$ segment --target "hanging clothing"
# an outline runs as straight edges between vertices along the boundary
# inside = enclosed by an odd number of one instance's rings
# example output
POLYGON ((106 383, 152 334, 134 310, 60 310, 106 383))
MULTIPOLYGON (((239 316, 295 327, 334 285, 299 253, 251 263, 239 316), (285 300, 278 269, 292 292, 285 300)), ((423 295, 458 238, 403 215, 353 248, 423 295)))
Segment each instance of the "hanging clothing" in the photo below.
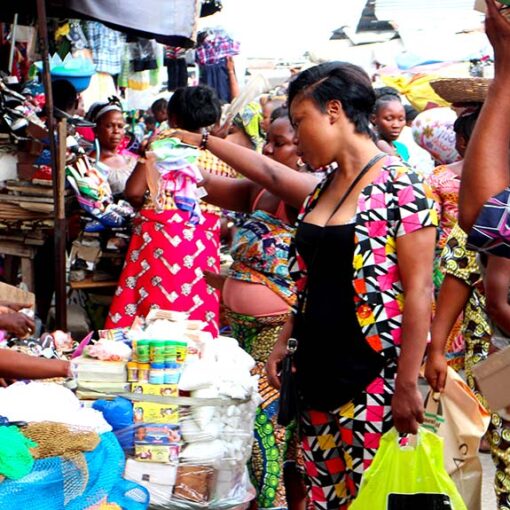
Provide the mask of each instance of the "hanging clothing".
POLYGON ((126 39, 124 34, 111 29, 101 23, 94 21, 86 21, 85 24, 87 38, 89 46, 92 51, 94 63, 98 72, 103 72, 113 76, 119 74, 121 70, 121 65, 124 49, 126 39))
POLYGON ((188 76, 186 59, 182 58, 177 59, 166 60, 167 75, 167 91, 174 91, 178 88, 187 86, 188 82, 188 76))
POLYGON ((208 64, 199 65, 199 84, 207 85, 215 90, 220 100, 226 101, 227 103, 231 103, 231 95, 230 82, 226 63, 226 59, 222 59, 216 62, 208 64))
POLYGON ((196 48, 195 53, 196 62, 200 65, 213 64, 227 57, 231 57, 240 54, 240 42, 233 40, 224 30, 207 30, 200 33, 198 37, 199 42, 196 48))

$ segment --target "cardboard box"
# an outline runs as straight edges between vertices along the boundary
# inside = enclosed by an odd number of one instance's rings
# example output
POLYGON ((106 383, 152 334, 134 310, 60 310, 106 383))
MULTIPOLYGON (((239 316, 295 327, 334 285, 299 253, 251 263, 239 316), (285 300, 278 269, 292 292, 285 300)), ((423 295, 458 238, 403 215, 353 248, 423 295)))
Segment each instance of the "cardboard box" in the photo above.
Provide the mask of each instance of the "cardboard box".
POLYGON ((142 462, 132 459, 127 459, 124 477, 127 479, 142 485, 149 490, 151 504, 166 506, 170 504, 171 499, 176 477, 177 468, 177 464, 161 464, 142 462))
POLYGON ((168 424, 178 424, 178 420, 179 416, 178 411, 178 406, 163 404, 158 404, 150 402, 134 402, 133 407, 135 423, 168 424))
POLYGON ((486 399, 492 411, 496 411, 510 406, 510 393, 508 390, 508 385, 510 381, 510 346, 490 356, 484 361, 473 367, 473 373, 481 392, 486 399))
POLYGON ((178 384, 160 384, 136 383, 136 382, 131 384, 131 392, 138 393, 146 395, 165 396, 178 396, 178 384))
POLYGON ((168 464, 172 464, 177 463, 180 451, 179 445, 135 445, 135 459, 142 462, 154 462, 168 464))
POLYGON ((154 424, 146 423, 135 424, 135 444, 162 445, 179 445, 181 441, 181 437, 180 426, 173 424, 162 424, 156 423, 154 424))

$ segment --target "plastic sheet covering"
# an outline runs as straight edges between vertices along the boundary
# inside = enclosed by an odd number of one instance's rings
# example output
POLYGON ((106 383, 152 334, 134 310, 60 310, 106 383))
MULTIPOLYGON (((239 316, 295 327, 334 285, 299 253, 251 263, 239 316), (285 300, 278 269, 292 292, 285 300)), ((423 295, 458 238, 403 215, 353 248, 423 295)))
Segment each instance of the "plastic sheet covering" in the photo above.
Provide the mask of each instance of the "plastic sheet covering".
POLYGON ((123 396, 133 400, 135 421, 133 428, 134 446, 134 455, 127 460, 125 478, 141 484, 147 488, 150 494, 150 508, 165 510, 169 509, 196 510, 201 509, 224 510, 246 506, 255 496, 255 490, 251 484, 246 465, 251 455, 255 414, 260 399, 257 393, 246 399, 234 399, 219 397, 177 397, 132 393, 123 396))
POLYGON ((103 433, 99 444, 95 450, 85 453, 86 469, 72 461, 57 457, 37 460, 31 473, 17 481, 5 480, 0 485, 0 508, 12 510, 85 510, 105 500, 117 504, 126 510, 147 510, 149 497, 144 488, 122 479, 125 462, 124 454, 115 436, 111 433, 103 433))

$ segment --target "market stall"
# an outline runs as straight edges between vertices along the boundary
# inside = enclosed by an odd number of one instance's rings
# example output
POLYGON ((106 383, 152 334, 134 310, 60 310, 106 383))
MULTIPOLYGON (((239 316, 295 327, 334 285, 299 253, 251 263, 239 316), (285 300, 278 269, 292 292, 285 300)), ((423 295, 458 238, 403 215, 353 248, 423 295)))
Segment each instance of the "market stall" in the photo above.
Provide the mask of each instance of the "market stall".
MULTIPOLYGON (((196 33, 196 19, 200 14, 207 15, 222 7, 220 2, 207 0, 201 3, 191 0, 174 0, 170 2, 155 0, 143 3, 133 2, 112 3, 100 0, 59 2, 39 0, 35 2, 26 0, 3 7, 1 15, 1 21, 23 24, 37 23, 39 31, 47 114, 46 124, 48 132, 41 135, 49 146, 49 157, 46 163, 52 170, 52 197, 46 189, 21 189, 9 190, 9 194, 19 193, 29 197, 24 203, 43 204, 21 213, 17 207, 13 208, 9 196, 3 202, 6 214, 21 220, 33 220, 31 226, 37 225, 35 237, 45 238, 44 228, 52 232, 54 247, 56 321, 57 327, 66 328, 66 239, 64 175, 66 130, 62 128, 59 137, 53 113, 54 102, 50 85, 51 81, 49 58, 48 29, 48 16, 94 19, 134 36, 154 38, 161 42, 186 48, 194 45, 196 33), (156 11, 162 15, 153 16, 156 11)), ((4 252, 20 256, 23 262, 24 280, 32 287, 34 257, 36 248, 32 248, 29 241, 34 235, 8 241, 9 245, 4 246, 4 252)), ((26 225, 18 223, 11 231, 30 230, 26 225)), ((33 164, 33 160, 22 160, 23 163, 33 164)), ((35 151, 39 150, 31 145, 29 151, 35 151)))

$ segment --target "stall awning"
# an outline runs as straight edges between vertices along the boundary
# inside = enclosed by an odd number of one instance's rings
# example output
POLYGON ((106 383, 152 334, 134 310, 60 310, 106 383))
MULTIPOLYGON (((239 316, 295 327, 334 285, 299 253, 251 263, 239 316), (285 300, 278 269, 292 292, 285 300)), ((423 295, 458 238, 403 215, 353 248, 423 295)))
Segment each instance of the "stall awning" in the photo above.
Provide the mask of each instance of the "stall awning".
MULTIPOLYGON (((77 18, 94 19, 125 33, 147 38, 153 38, 164 44, 186 47, 192 47, 196 39, 196 21, 200 14, 201 0, 46 0, 47 14, 50 17, 77 18)), ((31 21, 35 21, 35 0, 19 0, 2 6, 0 17, 1 21, 11 21, 15 13, 20 14, 19 24, 27 24, 31 21)))

